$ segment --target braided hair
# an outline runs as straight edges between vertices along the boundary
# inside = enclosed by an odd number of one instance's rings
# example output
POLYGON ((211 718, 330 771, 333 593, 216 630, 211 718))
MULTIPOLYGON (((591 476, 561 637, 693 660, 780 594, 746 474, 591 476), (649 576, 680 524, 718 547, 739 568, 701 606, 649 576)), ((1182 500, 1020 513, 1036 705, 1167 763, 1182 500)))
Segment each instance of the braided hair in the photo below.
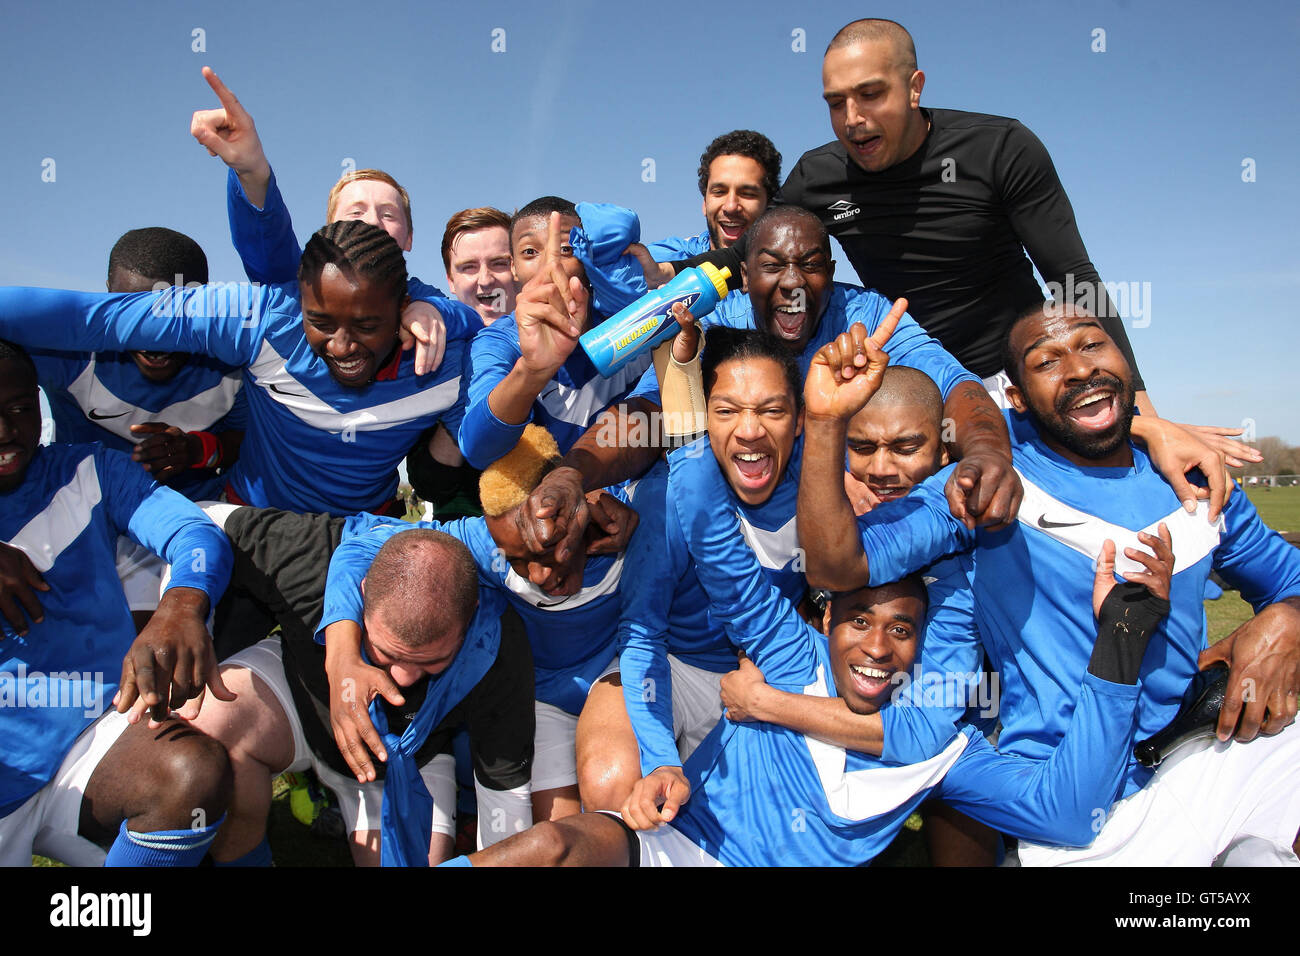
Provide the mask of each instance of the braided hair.
POLYGON ((311 285, 316 283, 326 265, 333 264, 348 277, 369 280, 386 288, 399 300, 405 294, 408 276, 403 252, 395 240, 383 229, 360 220, 341 220, 326 225, 312 236, 302 253, 298 275, 299 285, 311 285))

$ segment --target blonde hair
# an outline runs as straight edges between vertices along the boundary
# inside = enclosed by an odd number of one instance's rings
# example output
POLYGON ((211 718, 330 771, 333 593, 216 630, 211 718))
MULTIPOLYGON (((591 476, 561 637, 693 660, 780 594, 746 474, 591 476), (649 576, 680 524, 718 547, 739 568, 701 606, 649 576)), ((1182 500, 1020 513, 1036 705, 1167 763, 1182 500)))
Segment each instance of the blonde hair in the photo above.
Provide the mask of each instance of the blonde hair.
POLYGON ((327 222, 333 222, 338 195, 346 185, 356 181, 374 180, 391 186, 398 192, 407 221, 408 234, 413 234, 413 225, 409 195, 406 190, 389 173, 376 169, 363 169, 352 171, 343 175, 332 188, 328 196, 327 205, 327 222))
POLYGON ((556 441, 549 431, 535 424, 528 424, 517 445, 507 454, 490 465, 482 472, 479 483, 480 499, 484 513, 487 517, 498 517, 524 502, 545 475, 555 468, 561 457, 556 441))

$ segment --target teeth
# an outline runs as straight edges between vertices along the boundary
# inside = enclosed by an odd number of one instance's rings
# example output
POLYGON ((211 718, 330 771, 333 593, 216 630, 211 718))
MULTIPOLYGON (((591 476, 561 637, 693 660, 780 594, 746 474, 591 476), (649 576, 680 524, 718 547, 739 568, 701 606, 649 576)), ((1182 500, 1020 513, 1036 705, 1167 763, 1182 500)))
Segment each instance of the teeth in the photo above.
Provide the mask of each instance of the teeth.
POLYGON ((868 667, 861 665, 851 665, 851 669, 855 672, 863 676, 874 679, 886 679, 888 676, 888 672, 875 668, 868 667))
POLYGON ((7 465, 13 462, 17 456, 17 452, 5 453, 7 454, 0 455, 0 465, 7 465))
POLYGON ((792 306, 778 306, 775 311, 791 314, 802 314, 803 310, 792 306))
POLYGON ((736 456, 739 460, 750 462, 760 461, 768 456, 760 453, 743 453, 736 456))
POLYGON ((1104 400, 1109 400, 1110 396, 1109 392, 1103 392, 1092 395, 1085 398, 1074 405, 1071 410, 1076 410, 1104 400))

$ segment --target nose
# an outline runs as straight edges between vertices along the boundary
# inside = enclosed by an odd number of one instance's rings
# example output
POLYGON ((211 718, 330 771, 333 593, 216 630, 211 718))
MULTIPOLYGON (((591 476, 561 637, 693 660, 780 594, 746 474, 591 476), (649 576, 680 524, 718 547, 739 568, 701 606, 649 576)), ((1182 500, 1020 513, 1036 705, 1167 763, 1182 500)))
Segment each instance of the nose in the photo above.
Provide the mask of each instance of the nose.
POLYGON ((791 263, 782 272, 779 279, 779 287, 783 290, 792 291, 803 287, 805 283, 802 273, 791 263))
POLYGON ((1067 382, 1082 382, 1087 381, 1093 377, 1096 371, 1096 364, 1090 356, 1080 350, 1070 349, 1062 359, 1063 373, 1067 382))
POLYGON ((846 98, 845 103, 845 125, 849 127, 854 127, 863 123, 863 117, 858 108, 855 98, 851 96, 846 98))
POLYGON ((355 350, 355 344, 346 329, 340 328, 329 338, 326 346, 329 354, 335 358, 345 358, 355 350))
POLYGON ((741 441, 756 441, 762 438, 765 432, 761 417, 752 408, 741 411, 735 430, 735 436, 741 441))
POLYGON ((369 208, 365 210, 364 214, 359 217, 361 221, 377 227, 381 227, 380 221, 377 212, 374 208, 369 208))
POLYGON ((860 648, 865 654, 878 663, 889 663, 892 658, 892 648, 886 633, 886 626, 879 624, 873 624, 868 630, 860 642, 860 648))
POLYGON ((8 442, 13 440, 16 434, 16 431, 6 414, 0 412, 0 442, 8 442))
POLYGON ((390 668, 390 675, 394 682, 402 687, 409 687, 418 681, 422 675, 422 671, 416 668, 403 664, 393 664, 390 668))
POLYGON ((867 459, 866 472, 868 478, 882 479, 887 478, 892 478, 897 474, 892 457, 887 448, 879 448, 867 459))
POLYGON ((727 194, 722 207, 725 211, 731 212, 740 211, 742 207, 738 193, 733 190, 727 194))

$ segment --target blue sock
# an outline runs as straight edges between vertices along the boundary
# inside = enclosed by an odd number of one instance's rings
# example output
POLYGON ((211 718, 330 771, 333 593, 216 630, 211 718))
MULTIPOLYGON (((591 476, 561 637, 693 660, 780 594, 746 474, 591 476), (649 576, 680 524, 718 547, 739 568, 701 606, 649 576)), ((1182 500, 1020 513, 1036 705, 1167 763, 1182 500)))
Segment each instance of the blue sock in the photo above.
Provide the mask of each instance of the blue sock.
POLYGON ((467 855, 461 855, 448 860, 440 864, 438 868, 471 867, 472 865, 467 855))
POLYGON ((225 818, 224 814, 219 820, 206 828, 140 832, 130 831, 125 820, 121 825, 119 834, 110 848, 104 863, 105 867, 191 867, 199 865, 225 818))
POLYGON ((272 867, 272 854, 268 839, 264 836, 260 843, 245 855, 229 861, 223 862, 213 861, 214 867, 272 867))

